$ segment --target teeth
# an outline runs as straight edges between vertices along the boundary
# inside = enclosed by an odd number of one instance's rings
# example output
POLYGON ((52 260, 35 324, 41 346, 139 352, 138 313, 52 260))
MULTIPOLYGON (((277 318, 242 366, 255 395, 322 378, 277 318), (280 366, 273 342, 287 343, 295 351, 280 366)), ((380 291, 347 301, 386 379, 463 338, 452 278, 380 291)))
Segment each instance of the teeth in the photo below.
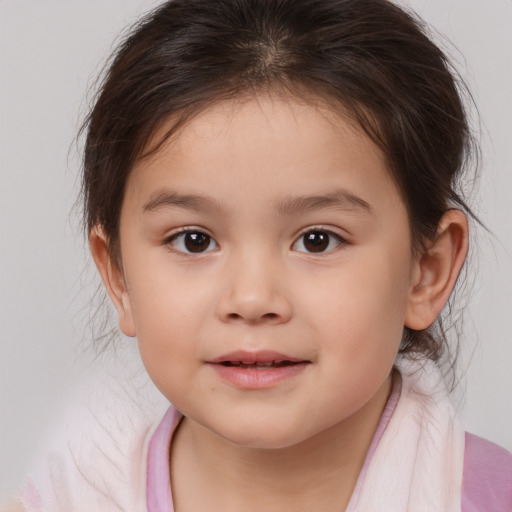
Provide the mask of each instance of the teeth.
POLYGON ((243 367, 257 369, 264 369, 280 367, 285 366, 289 366, 295 364, 294 362, 286 360, 274 360, 270 361, 263 362, 247 361, 226 361, 222 363, 224 366, 239 367, 243 367))

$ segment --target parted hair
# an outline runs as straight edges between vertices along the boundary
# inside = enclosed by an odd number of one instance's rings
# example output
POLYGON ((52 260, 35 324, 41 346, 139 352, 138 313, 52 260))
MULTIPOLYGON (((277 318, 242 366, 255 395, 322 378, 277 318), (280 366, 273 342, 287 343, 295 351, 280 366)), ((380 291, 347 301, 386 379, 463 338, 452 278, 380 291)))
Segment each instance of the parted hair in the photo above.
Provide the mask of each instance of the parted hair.
MULTIPOLYGON (((244 95, 267 93, 292 95, 308 101, 325 103, 361 128, 384 153, 389 171, 399 190, 408 211, 413 251, 422 251, 435 236, 441 216, 450 208, 458 208, 473 216, 461 191, 462 178, 470 163, 475 147, 464 102, 467 90, 443 52, 433 41, 426 26, 413 14, 386 0, 172 0, 164 3, 136 24, 115 52, 107 66, 93 106, 82 128, 86 136, 83 163, 82 194, 86 229, 102 226, 117 264, 123 264, 119 250, 119 220, 126 182, 135 162, 147 154, 158 150, 159 144, 148 149, 148 142, 164 121, 175 120, 162 142, 194 116, 214 103, 244 95)), ((422 331, 405 330, 400 351, 439 360, 446 346, 445 331, 440 318, 438 323, 422 331)))

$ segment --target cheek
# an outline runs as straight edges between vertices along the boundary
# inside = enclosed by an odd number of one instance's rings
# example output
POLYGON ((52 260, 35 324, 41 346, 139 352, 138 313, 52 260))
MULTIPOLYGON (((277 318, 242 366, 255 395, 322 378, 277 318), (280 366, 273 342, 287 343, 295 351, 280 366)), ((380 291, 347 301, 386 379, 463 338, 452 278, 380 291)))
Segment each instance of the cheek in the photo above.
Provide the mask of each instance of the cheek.
POLYGON ((140 251, 134 250, 125 261, 125 266, 130 296, 138 337, 143 337, 146 331, 156 332, 160 328, 165 332, 172 326, 172 331, 177 333, 182 330, 192 328, 199 315, 204 314, 204 310, 211 299, 211 292, 208 288, 208 281, 202 278, 202 275, 184 265, 172 264, 171 257, 160 247, 140 251))
POLYGON ((324 346, 328 351, 328 356, 336 360, 338 364, 346 365, 348 360, 354 364, 377 364, 383 359, 393 362, 401 340, 407 301, 408 279, 406 271, 407 267, 407 258, 396 259, 394 254, 384 255, 381 250, 381 257, 377 259, 361 253, 337 273, 329 274, 311 284, 309 304, 303 303, 303 309, 313 311, 316 318, 315 325, 324 332, 324 346))
POLYGON ((191 364, 199 359, 201 352, 199 340, 204 338, 201 334, 206 328, 212 309, 211 291, 204 285, 204 281, 196 282, 187 277, 186 273, 171 273, 166 270, 164 265, 146 264, 143 272, 137 272, 135 266, 131 266, 129 276, 130 299, 137 338, 141 355, 147 370, 157 386, 163 391, 162 386, 172 386, 172 381, 184 379, 191 364))

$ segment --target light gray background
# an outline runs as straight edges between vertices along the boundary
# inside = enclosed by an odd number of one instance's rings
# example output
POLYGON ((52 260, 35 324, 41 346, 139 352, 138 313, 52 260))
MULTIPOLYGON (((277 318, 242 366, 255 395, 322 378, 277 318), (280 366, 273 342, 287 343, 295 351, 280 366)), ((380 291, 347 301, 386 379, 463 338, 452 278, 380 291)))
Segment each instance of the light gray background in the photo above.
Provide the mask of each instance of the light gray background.
MULTIPOLYGON (((89 0, 83 3, 66 0, 0 0, 0 396, 0 496, 18 485, 34 451, 73 395, 73 391, 97 363, 81 351, 91 338, 85 326, 89 298, 92 292, 90 272, 85 271, 86 251, 76 219, 70 212, 77 192, 78 158, 72 142, 85 106, 86 91, 121 30, 141 13, 159 3, 155 0, 89 0)), ((512 230, 510 222, 512 181, 512 0, 404 0, 457 46, 465 58, 455 53, 461 72, 472 88, 483 120, 484 166, 476 209, 495 234, 494 238, 479 232, 479 271, 465 328, 463 367, 474 353, 467 373, 465 419, 467 428, 512 450, 512 337, 512 230)))

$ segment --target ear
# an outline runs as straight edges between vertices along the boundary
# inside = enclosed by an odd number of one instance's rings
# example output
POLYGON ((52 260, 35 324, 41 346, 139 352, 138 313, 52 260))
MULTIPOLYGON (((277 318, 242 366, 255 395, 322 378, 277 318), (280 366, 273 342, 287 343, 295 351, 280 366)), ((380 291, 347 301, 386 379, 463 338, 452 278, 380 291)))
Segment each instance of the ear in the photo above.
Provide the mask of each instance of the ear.
POLYGON ((466 257, 468 249, 468 220, 462 211, 453 209, 445 213, 441 219, 435 239, 414 265, 412 287, 409 298, 404 325, 414 330, 424 330, 433 323, 445 305, 455 285, 458 276, 466 257))
POLYGON ((113 259, 107 241, 106 235, 100 226, 96 226, 91 231, 89 237, 89 243, 91 252, 106 289, 117 311, 119 325, 123 333, 133 338, 136 334, 133 318, 131 302, 122 269, 119 266, 113 259))

